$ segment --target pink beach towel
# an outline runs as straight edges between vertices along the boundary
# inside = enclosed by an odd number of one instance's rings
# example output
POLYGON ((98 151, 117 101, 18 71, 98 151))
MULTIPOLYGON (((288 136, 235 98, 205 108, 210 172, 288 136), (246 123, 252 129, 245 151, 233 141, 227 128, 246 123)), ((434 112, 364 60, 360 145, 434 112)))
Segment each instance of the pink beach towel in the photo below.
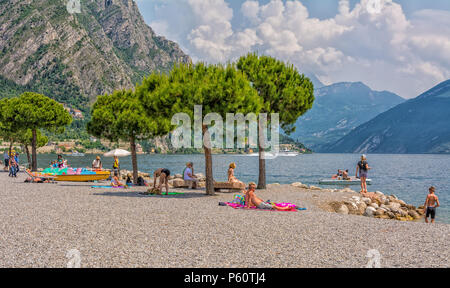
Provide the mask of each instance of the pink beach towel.
MULTIPOLYGON (((290 210, 284 210, 288 212, 293 212, 297 211, 296 207, 298 207, 294 204, 290 203, 286 203, 282 202, 284 203, 274 203, 276 206, 281 207, 289 207, 292 209, 290 210)), ((243 209, 244 207, 244 205, 234 203, 226 202, 227 206, 231 207, 235 209, 243 209)), ((249 209, 258 210, 265 210, 267 209, 259 209, 255 207, 253 207, 249 209)), ((269 211, 278 211, 276 210, 267 210, 269 211)), ((282 212, 281 210, 280 212, 282 212)))

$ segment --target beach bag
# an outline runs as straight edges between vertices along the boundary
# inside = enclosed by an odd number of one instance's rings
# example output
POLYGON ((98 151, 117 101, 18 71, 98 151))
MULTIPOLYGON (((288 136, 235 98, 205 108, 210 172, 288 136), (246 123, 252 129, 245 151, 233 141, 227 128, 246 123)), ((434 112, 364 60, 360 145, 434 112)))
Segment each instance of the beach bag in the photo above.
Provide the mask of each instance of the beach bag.
POLYGON ((245 203, 245 199, 244 195, 235 194, 233 199, 231 203, 236 204, 243 205, 244 207, 245 203))
POLYGON ((137 186, 145 186, 145 179, 144 181, 143 177, 139 176, 137 180, 137 186))

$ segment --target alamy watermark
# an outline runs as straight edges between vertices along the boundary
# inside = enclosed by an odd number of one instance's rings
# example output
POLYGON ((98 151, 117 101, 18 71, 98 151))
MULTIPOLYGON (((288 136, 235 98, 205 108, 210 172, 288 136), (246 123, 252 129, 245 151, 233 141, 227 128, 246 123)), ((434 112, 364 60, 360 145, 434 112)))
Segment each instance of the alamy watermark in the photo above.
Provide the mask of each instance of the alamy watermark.
POLYGON ((381 13, 383 8, 384 8, 385 3, 384 0, 368 0, 366 4, 366 10, 371 14, 379 14, 381 13))
POLYGON ((217 113, 208 113, 203 119, 203 107, 197 104, 194 108, 194 117, 193 122, 189 115, 185 113, 177 113, 172 118, 171 123, 178 127, 173 131, 171 140, 173 147, 177 149, 184 148, 210 148, 229 149, 258 148, 258 137, 261 137, 260 142, 261 146, 266 152, 263 156, 267 159, 272 159, 278 156, 279 150, 279 113, 271 113, 268 120, 268 114, 264 113, 260 113, 258 117, 255 113, 244 114, 240 113, 235 114, 231 113, 226 113, 226 123, 225 128, 222 116, 217 113), (270 122, 270 139, 268 136, 269 124, 270 122), (224 133, 226 137, 224 142, 224 133))
POLYGON ((72 250, 67 251, 66 256, 69 260, 67 263, 66 267, 69 268, 80 268, 81 266, 81 254, 79 250, 75 249, 70 249, 72 250))
POLYGON ((366 268, 381 268, 381 254, 378 250, 374 249, 369 249, 366 255, 367 258, 369 258, 366 268))
POLYGON ((76 14, 81 13, 81 4, 80 0, 68 0, 67 3, 66 8, 69 14, 76 14))

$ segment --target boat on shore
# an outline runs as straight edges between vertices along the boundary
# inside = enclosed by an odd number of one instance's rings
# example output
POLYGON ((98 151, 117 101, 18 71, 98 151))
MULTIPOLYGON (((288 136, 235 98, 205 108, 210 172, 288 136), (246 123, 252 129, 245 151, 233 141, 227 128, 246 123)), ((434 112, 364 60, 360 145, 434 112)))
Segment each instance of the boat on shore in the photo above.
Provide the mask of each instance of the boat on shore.
POLYGON ((105 180, 109 178, 111 174, 109 171, 96 170, 92 170, 84 168, 48 168, 39 174, 43 177, 48 176, 53 176, 54 181, 73 182, 85 182, 100 181, 105 180))

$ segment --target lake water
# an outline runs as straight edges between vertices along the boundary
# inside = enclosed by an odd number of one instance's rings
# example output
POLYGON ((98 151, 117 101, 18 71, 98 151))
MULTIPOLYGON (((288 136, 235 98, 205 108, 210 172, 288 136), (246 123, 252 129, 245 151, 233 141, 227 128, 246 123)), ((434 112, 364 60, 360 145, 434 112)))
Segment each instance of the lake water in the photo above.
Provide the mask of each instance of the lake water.
MULTIPOLYGON (((450 194, 448 190, 450 186, 450 155, 386 155, 374 154, 368 155, 368 162, 372 169, 369 173, 369 178, 373 179, 373 184, 369 187, 369 191, 381 191, 386 194, 394 194, 408 203, 418 206, 423 205, 430 185, 435 186, 441 205, 437 213, 437 222, 450 223, 450 194)), ((289 184, 295 182, 300 182, 311 185, 333 188, 341 188, 339 187, 318 185, 318 180, 331 177, 339 169, 349 169, 350 175, 355 175, 356 164, 359 160, 359 155, 353 154, 309 154, 292 157, 280 157, 270 160, 266 160, 267 168, 267 183, 289 184)), ((194 162, 194 172, 205 174, 204 167, 204 158, 202 154, 196 155, 138 155, 139 171, 151 173, 156 169, 164 167, 169 169, 174 174, 181 174, 187 161, 194 162)), ((220 181, 226 181, 228 164, 235 161, 237 167, 234 172, 237 178, 245 182, 253 181, 258 182, 258 158, 244 155, 213 155, 213 168, 215 180, 220 181)), ((95 156, 90 155, 82 157, 65 156, 71 167, 86 167, 90 166, 95 156)), ((49 162, 56 159, 56 155, 38 155, 38 163, 40 168, 46 168, 49 162)), ((132 170, 131 157, 120 158, 121 169, 132 170)), ((110 168, 113 162, 112 158, 101 158, 105 168, 110 168)), ((350 186, 354 190, 359 191, 359 186, 350 186)))

